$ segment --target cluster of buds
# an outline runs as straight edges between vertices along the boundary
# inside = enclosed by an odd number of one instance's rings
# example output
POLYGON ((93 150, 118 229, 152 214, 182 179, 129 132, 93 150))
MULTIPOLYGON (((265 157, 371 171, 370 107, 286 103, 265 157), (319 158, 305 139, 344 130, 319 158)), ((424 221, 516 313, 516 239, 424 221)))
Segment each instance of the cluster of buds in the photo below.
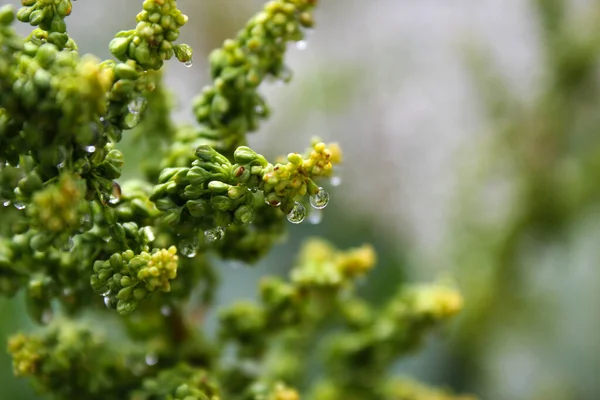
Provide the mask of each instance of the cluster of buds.
POLYGON ((177 249, 173 246, 168 249, 154 249, 151 253, 145 252, 135 255, 133 251, 129 250, 121 254, 113 254, 108 261, 97 261, 94 265, 94 273, 91 278, 91 285, 95 292, 104 296, 106 305, 112 308, 116 308, 119 314, 125 315, 134 311, 140 301, 148 297, 155 291, 169 292, 171 288, 170 283, 177 275, 178 260, 177 249))
POLYGON ((215 50, 210 56, 211 74, 215 85, 206 87, 201 94, 194 102, 194 111, 198 122, 205 127, 199 133, 210 140, 214 140, 216 149, 229 156, 238 146, 246 144, 245 133, 256 130, 260 119, 269 116, 269 110, 264 100, 256 90, 266 76, 274 76, 285 81, 289 80, 291 76, 283 61, 287 41, 301 41, 304 36, 302 29, 312 27, 313 23, 311 12, 316 0, 273 0, 266 4, 263 11, 257 14, 238 35, 236 39, 229 39, 224 42, 222 48, 215 50))
POLYGON ((27 22, 34 26, 39 26, 42 30, 62 33, 66 33, 66 25, 63 19, 70 15, 72 10, 71 0, 47 0, 43 1, 37 0, 21 0, 23 7, 18 11, 17 18, 22 22, 27 22))
POLYGON ((136 17, 137 25, 134 30, 122 31, 118 33, 109 46, 111 53, 121 61, 134 60, 145 70, 157 70, 161 68, 165 60, 169 60, 174 54, 180 62, 191 63, 192 49, 186 44, 174 45, 173 43, 179 36, 179 30, 189 19, 177 7, 176 0, 144 0, 143 9, 136 17))

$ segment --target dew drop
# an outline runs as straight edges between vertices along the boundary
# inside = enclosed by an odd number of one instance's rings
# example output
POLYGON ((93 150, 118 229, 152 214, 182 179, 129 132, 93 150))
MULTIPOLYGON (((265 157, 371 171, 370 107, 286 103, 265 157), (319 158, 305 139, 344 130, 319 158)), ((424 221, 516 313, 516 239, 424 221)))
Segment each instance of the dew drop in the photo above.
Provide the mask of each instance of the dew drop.
POLYGON ((104 303, 107 308, 112 308, 111 305, 111 301, 110 297, 106 296, 104 296, 104 303))
POLYGON ((11 201, 10 200, 6 200, 3 202, 3 206, 6 207, 10 206, 11 205, 11 201))
POLYGON ((63 246, 63 251, 68 252, 69 252, 73 249, 74 245, 74 241, 73 237, 69 237, 67 241, 63 246))
POLYGON ((183 239, 179 244, 179 250, 182 255, 188 258, 192 258, 196 256, 197 252, 197 243, 192 239, 183 239))
POLYGON ((92 145, 89 145, 84 148, 86 152, 90 153, 94 153, 96 151, 96 147, 92 145))
POLYGON ((206 238, 209 242, 213 242, 219 240, 223 238, 225 234, 225 228, 220 226, 217 227, 206 231, 205 230, 204 234, 206 238))
POLYGON ((192 67, 193 66, 193 62, 191 59, 189 60, 185 62, 184 61, 184 66, 188 68, 192 67))
POLYGON ((20 202, 16 202, 15 201, 14 206, 17 210, 24 210, 26 208, 26 204, 20 202))
POLYGON ((167 316, 171 315, 172 311, 171 307, 165 305, 161 307, 160 311, 163 316, 167 316))
POLYGON ((273 207, 279 207, 281 205, 281 201, 280 201, 276 199, 272 200, 267 200, 269 199, 265 198, 265 204, 269 205, 273 207))
POLYGON ((298 224, 302 222, 305 218, 307 214, 306 208, 300 203, 296 202, 294 206, 290 212, 288 213, 287 218, 291 223, 298 224))
POLYGON ((326 191, 321 187, 320 187, 318 192, 314 195, 310 196, 310 203, 312 207, 319 210, 324 208, 328 205, 329 201, 329 193, 326 191))
POLYGON ((152 366, 158 363, 158 356, 154 354, 147 354, 145 358, 145 361, 147 365, 152 366))
POLYGON ((330 179, 330 184, 334 187, 340 186, 342 182, 342 181, 341 177, 337 176, 332 176, 330 179))
POLYGON ((131 114, 136 115, 140 113, 145 105, 146 100, 143 97, 139 96, 134 99, 128 104, 128 110, 131 114))
POLYGON ((117 182, 113 181, 113 185, 112 192, 109 198, 108 202, 113 205, 118 204, 121 198, 121 193, 122 193, 120 185, 117 182))
POLYGON ((317 225, 321 223, 323 219, 323 212, 318 209, 314 209, 316 210, 312 210, 308 216, 308 221, 310 224, 317 225))
POLYGON ((52 321, 53 317, 53 312, 51 308, 46 308, 42 313, 41 318, 41 322, 45 325, 49 324, 52 321))
POLYGON ((307 42, 305 40, 301 40, 296 42, 296 48, 299 50, 305 50, 307 47, 307 42))
POLYGON ((57 167, 59 170, 65 168, 66 164, 66 161, 63 160, 63 161, 57 164, 57 167))
POLYGON ((108 290, 102 293, 101 292, 101 296, 104 296, 105 297, 105 301, 106 301, 106 297, 111 293, 111 291, 109 288, 108 290))
POLYGON ((148 242, 152 242, 154 241, 156 237, 154 231, 151 226, 147 226, 143 228, 143 233, 148 241, 148 242))

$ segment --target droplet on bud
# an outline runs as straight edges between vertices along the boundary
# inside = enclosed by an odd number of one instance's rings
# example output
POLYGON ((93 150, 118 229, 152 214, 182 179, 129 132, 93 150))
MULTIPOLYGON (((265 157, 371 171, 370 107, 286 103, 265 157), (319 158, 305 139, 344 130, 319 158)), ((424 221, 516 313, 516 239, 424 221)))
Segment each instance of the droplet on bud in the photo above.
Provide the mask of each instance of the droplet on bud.
POLYGON ((136 115, 140 113, 145 105, 146 100, 143 97, 139 96, 134 99, 128 104, 128 111, 132 114, 136 115))
POLYGON ((11 205, 11 201, 10 200, 6 200, 3 202, 3 206, 6 207, 10 206, 11 205))
POLYGON ((183 239, 179 244, 179 250, 182 255, 188 258, 192 258, 196 256, 197 252, 197 244, 195 240, 193 239, 183 239))
POLYGON ((148 242, 153 242, 155 239, 155 235, 154 231, 151 226, 147 226, 143 228, 143 232, 148 242))
POLYGON ((223 238, 225 234, 225 230, 223 227, 219 226, 218 227, 211 229, 208 230, 204 232, 206 238, 209 242, 213 242, 219 240, 223 238))
POLYGON ((118 204, 121 198, 122 191, 120 186, 117 182, 113 181, 113 185, 112 192, 109 198, 108 202, 111 204, 118 204))
POLYGON ((320 187, 318 192, 314 195, 310 196, 310 203, 313 208, 318 209, 322 209, 326 207, 328 205, 329 201, 329 193, 326 191, 321 187, 320 187))
POLYGON ((104 303, 107 308, 111 308, 111 301, 110 297, 106 296, 104 296, 103 301, 104 299, 104 303))
POLYGON ((47 308, 43 310, 41 317, 41 322, 45 325, 49 324, 52 321, 53 317, 53 312, 51 308, 47 308))
POLYGON ((171 307, 167 306, 168 305, 163 305, 160 310, 160 311, 163 316, 167 316, 171 315, 172 312, 171 307))
POLYGON ((300 224, 305 218, 307 214, 306 208, 300 203, 296 202, 294 206, 287 216, 288 221, 295 224, 300 224))
POLYGON ((145 358, 145 361, 147 365, 152 366, 158 363, 158 356, 154 354, 147 354, 145 358))
POLYGON ((268 200, 266 197, 265 199, 265 203, 273 207, 279 207, 281 205, 281 201, 277 200, 268 200))
POLYGON ((307 42, 305 40, 301 40, 296 42, 296 48, 299 50, 305 50, 307 47, 307 42))
POLYGON ((63 246, 63 251, 68 252, 69 252, 73 249, 74 245, 74 241, 73 237, 69 237, 63 246))
POLYGON ((92 145, 89 145, 84 148, 86 152, 90 153, 94 153, 96 151, 96 147, 92 145))
POLYGON ((188 68, 192 67, 193 66, 193 62, 190 58, 190 60, 184 62, 184 66, 188 68))
POLYGON ((15 201, 14 206, 17 210, 24 210, 26 208, 26 204, 20 202, 16 202, 15 201))

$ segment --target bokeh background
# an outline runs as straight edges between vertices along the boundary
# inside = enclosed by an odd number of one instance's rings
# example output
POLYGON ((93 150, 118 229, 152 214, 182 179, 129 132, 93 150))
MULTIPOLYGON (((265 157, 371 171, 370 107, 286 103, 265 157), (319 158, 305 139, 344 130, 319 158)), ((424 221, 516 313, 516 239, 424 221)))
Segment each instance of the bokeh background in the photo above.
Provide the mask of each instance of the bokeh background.
MULTIPOLYGON (((342 144, 345 154, 341 186, 328 188, 333 198, 320 224, 305 223, 290 230, 289 238, 256 267, 224 264, 220 303, 254 296, 257 278, 267 273, 286 274, 302 241, 306 236, 322 235, 343 248, 371 241, 380 253, 377 269, 361 289, 372 301, 380 301, 405 282, 453 279, 465 295, 466 309, 456 321, 431 337, 421 351, 397 363, 397 371, 431 383, 493 399, 600 399, 600 130, 600 96, 598 58, 600 54, 600 1, 594 0, 320 0, 316 29, 308 35, 306 45, 289 45, 288 62, 295 74, 290 84, 266 83, 263 90, 273 109, 273 117, 249 138, 253 148, 270 157, 304 149, 313 135, 342 144)), ((175 114, 178 122, 192 122, 191 100, 208 81, 207 54, 234 34, 264 2, 256 0, 179 0, 180 8, 191 18, 179 39, 195 48, 193 67, 168 62, 166 80, 178 99, 175 114)), ((116 31, 132 27, 141 2, 134 0, 79 0, 67 24, 82 53, 110 58, 107 46, 116 31)), ((0 299, 0 340, 17 331, 33 329, 19 297, 10 300, 0 299)), ((1 399, 36 399, 25 382, 13 379, 8 355, 0 353, 1 399)), ((126 177, 137 174, 136 151, 126 137, 122 147, 127 158, 126 177)), ((19 4, 18 0, 0 0, 0 4, 19 4)), ((18 30, 26 35, 30 28, 21 24, 18 30)))

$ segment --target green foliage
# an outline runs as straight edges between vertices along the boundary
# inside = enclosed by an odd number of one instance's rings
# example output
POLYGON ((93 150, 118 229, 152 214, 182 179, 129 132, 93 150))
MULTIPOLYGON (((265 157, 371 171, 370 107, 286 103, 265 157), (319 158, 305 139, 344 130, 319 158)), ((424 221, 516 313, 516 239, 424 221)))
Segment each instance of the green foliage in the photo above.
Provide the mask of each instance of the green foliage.
MULTIPOLYGON (((307 243, 287 281, 265 277, 260 287, 260 303, 239 302, 220 311, 217 338, 210 338, 194 318, 212 303, 218 279, 208 255, 252 263, 264 256, 285 234, 286 221, 302 223, 308 204, 318 210, 328 205, 329 195, 317 182, 331 176, 342 157, 338 146, 314 139, 306 153, 292 153, 274 164, 247 146, 244 134, 258 128, 258 120, 268 115, 267 105, 258 92, 258 85, 269 76, 287 81, 291 76, 283 61, 287 42, 303 39, 304 29, 312 26, 315 0, 270 0, 234 40, 228 40, 210 55, 212 83, 192 105, 200 126, 177 126, 170 118, 169 92, 162 85, 160 67, 173 56, 189 66, 192 54, 190 46, 174 43, 187 19, 174 0, 145 0, 135 29, 117 33, 109 48, 118 61, 80 57, 75 42, 68 36, 64 19, 73 11, 70 0, 24 0, 16 18, 37 27, 28 38, 20 38, 11 27, 15 16, 11 7, 0 8, 0 193, 5 222, 0 229, 0 294, 10 297, 22 289, 30 316, 47 327, 31 335, 18 334, 8 341, 16 376, 29 376, 38 391, 53 398, 297 400, 300 386, 315 399, 404 399, 387 373, 394 360, 417 346, 425 334, 461 309, 461 296, 451 287, 442 284, 402 289, 379 311, 357 296, 354 284, 375 265, 376 255, 369 245, 344 252, 321 240, 307 243), (139 142, 153 146, 155 163, 144 164, 145 178, 118 183, 125 160, 117 144, 132 128, 139 142), (324 371, 312 392, 304 377, 301 350, 326 333, 324 371), (91 314, 119 327, 102 334, 102 328, 79 322, 91 314), (52 320, 59 307, 64 316, 52 320)), ((402 388, 418 398, 430 398, 427 390, 402 388)))

